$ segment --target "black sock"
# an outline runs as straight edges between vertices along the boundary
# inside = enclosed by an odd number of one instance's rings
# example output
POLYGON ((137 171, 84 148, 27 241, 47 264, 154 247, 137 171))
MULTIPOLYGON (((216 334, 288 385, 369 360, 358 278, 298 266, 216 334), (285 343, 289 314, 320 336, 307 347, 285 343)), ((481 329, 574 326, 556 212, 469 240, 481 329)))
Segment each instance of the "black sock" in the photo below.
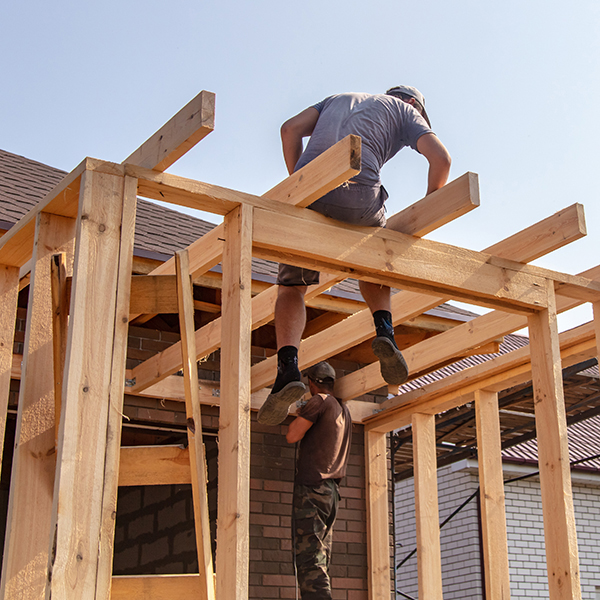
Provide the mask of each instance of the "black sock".
POLYGON ((297 362, 298 352, 298 348, 291 346, 284 346, 278 350, 278 365, 285 365, 293 362, 297 362))
POLYGON ((392 317, 391 312, 384 310, 378 310, 373 313, 373 318, 376 330, 376 334, 378 337, 383 336, 388 337, 396 345, 394 337, 394 328, 392 322, 392 317))
POLYGON ((271 391, 271 393, 276 393, 278 392, 291 382, 301 380, 301 374, 298 367, 298 349, 293 346, 283 346, 278 352, 278 363, 277 376, 271 391))

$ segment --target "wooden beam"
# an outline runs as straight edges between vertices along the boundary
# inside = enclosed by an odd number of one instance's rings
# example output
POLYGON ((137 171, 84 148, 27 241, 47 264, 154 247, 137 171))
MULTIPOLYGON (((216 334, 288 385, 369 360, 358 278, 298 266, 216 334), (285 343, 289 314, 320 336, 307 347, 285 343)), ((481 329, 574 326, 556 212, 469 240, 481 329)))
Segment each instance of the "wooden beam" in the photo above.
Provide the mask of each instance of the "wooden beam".
POLYGON ((119 487, 153 485, 192 484, 189 454, 189 448, 183 448, 179 446, 137 446, 135 447, 121 447, 120 452, 120 466, 118 483, 119 487))
POLYGON ((201 597, 202 589, 199 575, 139 575, 137 576, 113 576, 111 600, 132 600, 136 599, 153 600, 189 600, 193 598, 201 597))
POLYGON ((389 600, 391 584, 390 574, 389 529, 389 512, 387 446, 387 434, 365 432, 365 457, 367 525, 368 585, 369 600, 389 600))
POLYGON ((215 94, 207 91, 202 91, 127 158, 123 163, 129 163, 160 172, 164 171, 192 148, 201 140, 214 130, 215 110, 215 94))
POLYGON ((578 553, 571 483, 567 429, 563 389, 560 352, 556 321, 556 310, 554 300, 554 290, 548 285, 549 308, 529 318, 529 326, 533 389, 541 488, 550 600, 581 599, 578 553))
MULTIPOLYGON (((280 203, 306 206, 360 171, 360 139, 356 136, 347 136, 319 157, 268 191, 264 196, 280 203)), ((219 214, 226 214, 241 204, 242 199, 261 200, 253 196, 169 175, 157 175, 144 169, 136 169, 130 166, 129 171, 142 178, 139 187, 139 193, 146 197, 167 201, 177 199, 182 195, 196 207, 198 202, 208 202, 212 207, 216 197, 224 197, 219 214)), ((221 261, 224 240, 223 225, 221 224, 189 246, 190 269, 194 281, 221 261)), ((153 275, 174 273, 174 259, 170 259, 152 271, 153 275)), ((140 315, 133 313, 131 319, 140 315)))
POLYGON ((300 207, 307 207, 325 194, 359 173, 361 169, 361 137, 354 135, 348 135, 302 168, 291 175, 273 188, 266 192, 263 196, 283 203, 300 207), (332 179, 330 174, 335 174, 332 179))
POLYGON ((417 562, 419 589, 419 597, 435 600, 442 600, 442 580, 440 536, 437 479, 437 463, 435 429, 435 415, 413 413, 412 420, 414 478, 417 546, 417 562))
POLYGON ((118 265, 121 245, 121 229, 123 213, 123 178, 89 171, 82 175, 80 211, 78 216, 75 258, 63 393, 51 528, 53 539, 46 584, 46 595, 68 598, 94 598, 96 594, 99 546, 103 519, 102 508, 112 368, 113 363, 116 309, 118 269, 107 269, 106 265, 118 265))
MULTIPOLYGON (((159 355, 152 357, 134 370, 135 383, 134 392, 139 392, 156 382, 179 370, 181 366, 178 362, 178 350, 169 348, 159 355)), ((277 289, 274 285, 252 300, 252 325, 254 329, 272 320, 277 293, 277 289)), ((218 319, 196 332, 198 359, 212 352, 218 348, 220 337, 220 322, 218 319)), ((411 235, 419 236, 430 230, 434 222, 441 222, 440 215, 445 213, 439 210, 433 213, 431 222, 422 217, 412 219, 404 226, 404 230, 411 235)), ((461 184, 451 188, 450 200, 448 212, 456 212, 455 190, 464 188, 461 195, 463 205, 473 207, 469 194, 473 193, 473 179, 464 176, 456 181, 461 184)), ((314 298, 345 277, 322 273, 320 284, 310 286, 305 298, 306 304, 315 306, 314 298)), ((259 389, 272 382, 269 373, 274 372, 273 361, 253 369, 253 389, 259 389)), ((267 193, 272 198, 286 198, 275 194, 276 188, 267 193)), ((444 195, 438 197, 438 204, 444 207, 444 195)), ((417 316, 427 308, 423 308, 420 312, 408 313, 412 317, 417 316)), ((165 273, 171 268, 165 264, 160 272, 165 273)), ((368 310, 361 319, 371 320, 368 310)), ((298 194, 297 201, 301 204, 303 195, 298 194)), ((399 299, 395 302, 406 304, 406 300, 399 299)), ((215 243, 211 242, 208 247, 215 248, 215 243)), ((195 243, 199 245, 206 235, 195 243)), ((419 206, 423 199, 413 206, 419 206)), ((442 220, 447 223, 448 218, 442 220)), ((221 240, 223 234, 219 233, 221 240)), ((430 307, 436 305, 435 301, 430 307)), ((308 166, 313 164, 314 160, 308 166)))
POLYGON ((106 600, 110 599, 110 589, 112 578, 115 528, 115 517, 117 510, 118 483, 120 468, 121 425, 122 426, 125 372, 129 326, 127 321, 131 292, 131 277, 137 204, 137 183, 135 179, 124 177, 120 244, 118 261, 116 265, 117 275, 116 299, 109 395, 108 400, 109 408, 108 412, 101 515, 100 545, 97 568, 96 600, 106 600))
POLYGON ((510 600, 509 562, 508 555, 505 503, 501 448, 501 436, 497 393, 478 389, 475 393, 475 403, 477 438, 477 454, 479 471, 480 493, 479 499, 481 508, 483 556, 483 567, 485 575, 486 598, 493 600, 510 600))
POLYGON ((0 597, 6 598, 19 597, 25 589, 31 598, 43 597, 47 575, 47 564, 51 524, 53 488, 55 463, 55 429, 54 380, 52 364, 52 307, 50 274, 51 255, 64 250, 69 257, 67 267, 71 270, 76 220, 44 213, 37 213, 32 275, 29 293, 22 380, 20 387, 15 448, 12 471, 0 597))
POLYGON ((19 286, 19 270, 15 267, 0 265, 0 456, 3 455, 7 411, 8 407, 13 356, 13 350, 19 286))
POLYGON ((202 587, 201 600, 215 600, 215 586, 211 542, 208 500, 206 483, 208 479, 206 460, 202 435, 202 419, 199 400, 198 369, 196 361, 196 354, 192 284, 189 268, 189 260, 187 250, 175 253, 177 287, 183 367, 188 440, 189 448, 196 542, 199 570, 202 587))
POLYGON ((51 266, 52 321, 53 361, 54 385, 55 415, 55 446, 58 447, 58 430, 60 421, 63 377, 66 349, 66 341, 67 335, 69 294, 67 290, 66 263, 66 253, 61 253, 52 255, 51 266))
MULTIPOLYGON (((524 327, 527 322, 525 317, 494 312, 459 326, 441 335, 413 346, 403 352, 411 373, 418 373, 442 363, 455 356, 463 355, 465 351, 481 346, 495 339, 524 327)), ((565 223, 566 231, 562 237, 562 244, 579 238, 585 229, 580 209, 575 205, 491 247, 504 257, 526 262, 556 248, 557 242, 553 232, 565 223)), ((320 339, 306 340, 301 348, 299 358, 302 369, 336 353, 333 344, 341 350, 350 343, 349 339, 353 334, 352 321, 346 320, 343 326, 323 332, 320 339), (313 348, 327 350, 328 354, 319 357, 313 348)), ((336 392, 345 399, 357 397, 385 385, 377 362, 342 378, 336 383, 336 392)), ((447 299, 402 291, 392 297, 393 324, 397 325, 410 318, 411 312, 424 312, 447 299)), ((361 317, 354 315, 351 319, 362 321, 359 330, 372 329, 371 311, 365 310, 361 317)), ((258 379, 260 364, 254 367, 257 377, 255 390, 263 379, 258 379)), ((596 276, 596 271, 589 270, 581 274, 586 277, 596 276)), ((574 306, 573 302, 566 302, 561 310, 574 306)))
POLYGON ((392 230, 414 235, 413 231, 418 231, 421 237, 432 231, 478 207, 480 203, 478 178, 477 174, 468 172, 430 194, 412 205, 388 218, 386 227, 392 230))
POLYGON ((498 243, 487 248, 485 252, 499 257, 528 263, 587 235, 583 205, 576 203, 570 206, 498 243), (527 256, 527 261, 513 257, 517 256, 527 256))
POLYGON ((224 218, 225 248, 223 259, 223 325, 221 353, 221 399, 219 425, 219 498, 217 532, 217 597, 233 600, 247 600, 248 594, 249 560, 249 486, 250 464, 250 400, 251 286, 252 232, 253 220, 252 209, 243 205, 224 218))
POLYGON ((216 214, 225 215, 241 204, 272 207, 276 210, 290 209, 290 205, 299 206, 310 203, 358 173, 360 169, 359 145, 356 136, 348 136, 317 158, 260 197, 230 189, 194 180, 163 173, 159 174, 147 169, 130 165, 125 166, 126 173, 139 179, 138 193, 143 197, 206 211, 216 214))
POLYGON ((595 334, 597 350, 597 357, 600 356, 600 301, 593 304, 594 325, 595 327, 595 334))
MULTIPOLYGON (((417 410, 427 414, 435 414, 472 401, 474 392, 481 389, 500 391, 531 380, 530 348, 527 346, 447 377, 442 380, 423 386, 417 390, 403 394, 381 404, 383 411, 364 420, 365 429, 383 433, 408 425, 411 421, 411 414, 417 410)), ((562 362, 564 367, 579 363, 596 355, 596 346, 593 322, 559 334, 562 362)))

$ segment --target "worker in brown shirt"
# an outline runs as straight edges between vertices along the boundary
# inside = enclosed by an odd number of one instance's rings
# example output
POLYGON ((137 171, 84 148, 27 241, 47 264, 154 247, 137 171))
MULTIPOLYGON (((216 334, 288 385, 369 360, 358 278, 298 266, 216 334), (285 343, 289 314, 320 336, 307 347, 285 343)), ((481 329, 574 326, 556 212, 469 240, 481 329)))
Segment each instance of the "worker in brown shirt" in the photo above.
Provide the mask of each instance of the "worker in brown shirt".
POLYGON ((296 419, 290 424, 286 438, 289 443, 300 442, 296 471, 293 500, 292 530, 297 578, 303 600, 328 600, 332 598, 329 571, 332 541, 332 533, 340 499, 338 486, 340 481, 345 475, 350 451, 352 423, 348 408, 332 395, 336 372, 327 362, 320 362, 306 371, 312 396, 298 411, 296 419))

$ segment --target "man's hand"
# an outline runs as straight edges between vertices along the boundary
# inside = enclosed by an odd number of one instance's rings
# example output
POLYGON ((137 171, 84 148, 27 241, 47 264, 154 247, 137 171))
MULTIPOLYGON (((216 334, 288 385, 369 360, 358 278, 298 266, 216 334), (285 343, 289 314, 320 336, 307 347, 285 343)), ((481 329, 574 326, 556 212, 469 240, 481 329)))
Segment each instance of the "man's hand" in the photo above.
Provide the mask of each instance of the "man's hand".
POLYGON ((434 133, 427 133, 418 138, 417 145, 417 150, 429 161, 428 185, 426 194, 429 194, 443 186, 447 182, 451 163, 451 158, 447 150, 434 133))
POLYGON ((290 119, 283 124, 281 128, 281 134, 283 153, 288 173, 292 174, 297 163, 303 151, 302 139, 311 135, 319 117, 319 113, 314 107, 310 107, 290 119))
POLYGON ((290 423, 286 437, 286 441, 291 444, 300 441, 313 424, 314 423, 302 417, 297 416, 295 420, 290 423))

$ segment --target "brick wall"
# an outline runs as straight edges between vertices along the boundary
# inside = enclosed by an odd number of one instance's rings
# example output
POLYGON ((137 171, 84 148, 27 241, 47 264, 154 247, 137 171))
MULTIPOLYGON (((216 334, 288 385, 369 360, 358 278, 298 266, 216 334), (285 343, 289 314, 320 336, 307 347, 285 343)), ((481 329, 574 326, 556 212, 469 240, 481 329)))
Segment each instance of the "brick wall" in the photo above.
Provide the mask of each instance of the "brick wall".
MULTIPOLYGON (((472 502, 441 530, 442 571, 444 600, 482 600, 479 561, 479 540, 476 502, 472 502)), ((416 530, 414 504, 414 482, 411 478, 395 484, 395 497, 396 565, 416 547, 416 530)), ((470 473, 452 473, 452 465, 438 470, 438 491, 440 515, 440 521, 444 520, 467 498, 478 488, 478 478, 470 473)), ((396 573, 397 589, 415 598, 418 598, 417 563, 416 554, 404 564, 396 573)))
MULTIPOLYGON (((532 478, 505 485, 509 563, 512 600, 528 600, 532 598, 548 598, 548 592, 541 498, 539 479, 532 478)), ((445 527, 441 534, 444 600, 483 600, 479 547, 479 533, 476 501, 472 501, 465 510, 445 527)), ((600 475, 573 472, 573 494, 578 542, 582 596, 583 600, 596 600, 600 584, 600 571, 598 567, 598 553, 600 546, 600 475)), ((438 484, 440 503, 440 520, 476 490, 479 483, 475 461, 466 461, 438 470, 438 484)), ((395 498, 396 520, 397 563, 414 547, 415 542, 413 478, 397 483, 395 498)), ((416 558, 412 557, 398 573, 398 589, 417 598, 416 558)), ((514 468, 505 466, 505 479, 510 477, 514 468)))
MULTIPOLYGON (((291 536, 291 518, 294 469, 294 446, 287 444, 284 437, 289 420, 279 427, 262 426, 253 419, 252 426, 250 512, 250 587, 249 600, 296 598, 291 536)), ((363 427, 355 425, 353 429, 353 439, 348 471, 340 490, 341 499, 339 512, 334 531, 331 569, 333 596, 336 600, 367 600, 366 514, 365 493, 363 427)))

